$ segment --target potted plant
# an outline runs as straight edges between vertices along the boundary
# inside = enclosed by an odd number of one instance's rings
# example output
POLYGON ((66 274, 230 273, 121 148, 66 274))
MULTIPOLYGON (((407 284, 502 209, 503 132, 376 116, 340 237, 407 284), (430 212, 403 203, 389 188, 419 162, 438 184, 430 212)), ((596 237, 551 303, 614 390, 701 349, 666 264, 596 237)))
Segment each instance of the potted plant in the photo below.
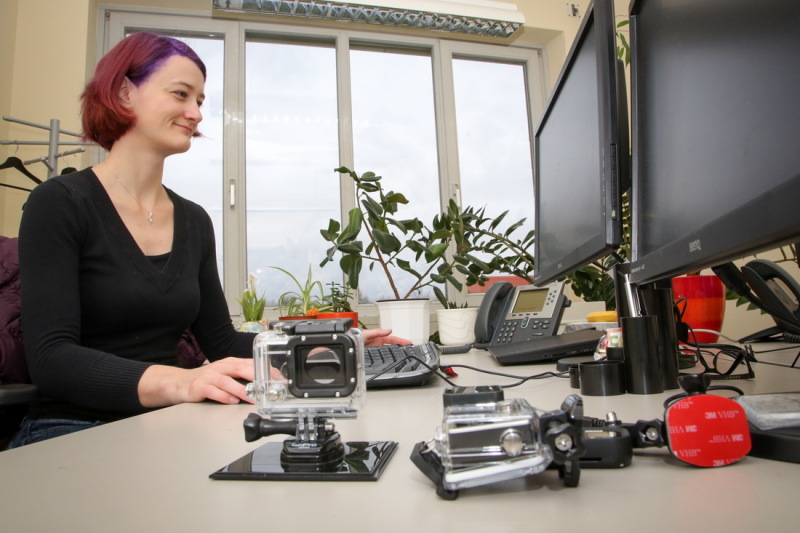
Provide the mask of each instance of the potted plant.
POLYGON ((327 312, 320 312, 316 317, 321 319, 352 318, 354 327, 362 326, 364 325, 359 323, 358 313, 352 310, 351 301, 351 291, 349 287, 335 282, 328 283, 330 289, 325 297, 329 304, 327 312))
POLYGON ((282 268, 273 266, 269 267, 285 273, 294 282, 296 289, 285 292, 278 297, 278 309, 281 320, 292 319, 315 318, 320 312, 329 310, 329 299, 325 296, 322 283, 314 279, 310 264, 307 277, 303 284, 293 274, 282 268))
POLYGON ((348 175, 355 182, 357 206, 350 210, 346 221, 330 220, 327 228, 320 231, 323 238, 331 244, 321 265, 325 265, 340 254, 339 264, 351 288, 358 289, 360 274, 365 262, 385 275, 394 297, 394 305, 403 309, 386 311, 387 302, 378 302, 382 327, 388 327, 414 341, 427 340, 430 299, 422 299, 421 309, 415 310, 409 301, 429 286, 438 300, 447 308, 444 285, 449 284, 459 291, 464 285, 483 284, 491 273, 498 271, 530 278, 534 263, 532 255, 526 251, 533 242, 533 231, 518 240, 511 234, 524 223, 524 219, 512 224, 503 231, 497 229, 507 213, 494 218, 486 216, 485 209, 466 208, 462 210, 451 199, 446 210, 434 216, 430 224, 425 224, 418 218, 400 218, 397 211, 409 201, 402 193, 384 190, 380 177, 371 171, 360 175, 344 166, 334 171, 348 175), (421 330, 411 335, 396 324, 400 314, 417 316, 421 330), (397 277, 399 273, 406 273, 412 279, 408 287, 401 287, 397 277))
POLYGON ((257 332, 264 331, 265 327, 263 317, 266 302, 264 296, 258 296, 256 289, 256 277, 251 273, 241 299, 236 299, 242 309, 244 321, 239 326, 240 331, 244 331, 257 332))

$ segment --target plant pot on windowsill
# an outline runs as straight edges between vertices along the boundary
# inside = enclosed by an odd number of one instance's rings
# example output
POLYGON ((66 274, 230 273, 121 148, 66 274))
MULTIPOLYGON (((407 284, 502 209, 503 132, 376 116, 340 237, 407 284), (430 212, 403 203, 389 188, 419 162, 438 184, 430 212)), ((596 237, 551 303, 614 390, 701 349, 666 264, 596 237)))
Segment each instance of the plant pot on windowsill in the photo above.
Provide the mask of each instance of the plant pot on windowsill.
MULTIPOLYGON (((725 310, 726 293, 724 285, 716 275, 688 275, 672 278, 673 294, 676 303, 685 298, 685 306, 682 302, 678 304, 679 311, 683 310, 682 321, 690 326, 695 332, 697 343, 717 343, 719 335, 703 332, 699 332, 695 330, 704 330, 721 331, 725 310)), ((693 340, 690 333, 689 340, 693 340)))
POLYGON ((321 319, 333 319, 348 318, 352 319, 353 323, 353 327, 359 327, 359 323, 358 318, 359 316, 357 312, 340 311, 342 312, 322 312, 318 314, 316 318, 321 319))
POLYGON ((409 340, 415 344, 420 344, 428 341, 430 333, 430 299, 424 298, 412 298, 397 300, 380 300, 376 302, 379 314, 381 328, 391 329, 393 335, 409 340))
POLYGON ((464 308, 440 309, 436 311, 437 317, 439 336, 440 342, 444 345, 449 345, 458 346, 471 344, 475 342, 475 323, 477 316, 478 308, 474 307, 466 307, 464 308))

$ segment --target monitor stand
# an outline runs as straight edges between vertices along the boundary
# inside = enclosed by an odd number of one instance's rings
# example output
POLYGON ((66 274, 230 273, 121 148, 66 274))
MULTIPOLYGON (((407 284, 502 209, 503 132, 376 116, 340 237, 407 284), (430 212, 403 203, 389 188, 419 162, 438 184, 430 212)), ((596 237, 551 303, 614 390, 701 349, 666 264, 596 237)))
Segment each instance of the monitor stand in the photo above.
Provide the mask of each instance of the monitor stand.
MULTIPOLYGON (((680 356, 674 310, 674 304, 671 280, 665 280, 642 285, 635 285, 630 282, 630 263, 619 263, 613 267, 613 274, 618 317, 621 327, 625 318, 636 317, 626 321, 630 327, 641 327, 641 331, 629 332, 629 337, 639 340, 643 346, 638 349, 655 346, 658 353, 655 357, 649 357, 646 362, 637 366, 636 371, 639 379, 652 382, 657 375, 661 376, 663 390, 679 389, 677 380, 679 367, 686 368, 680 362, 680 356)), ((626 374, 630 374, 630 363, 643 363, 635 358, 646 354, 629 354, 626 348, 626 374)))

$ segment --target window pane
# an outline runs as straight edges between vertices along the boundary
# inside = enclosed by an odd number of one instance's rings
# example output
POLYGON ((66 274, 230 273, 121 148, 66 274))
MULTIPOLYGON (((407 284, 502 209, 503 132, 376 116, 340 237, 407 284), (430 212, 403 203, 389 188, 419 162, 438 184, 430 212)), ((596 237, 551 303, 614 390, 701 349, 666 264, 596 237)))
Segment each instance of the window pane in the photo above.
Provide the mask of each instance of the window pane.
POLYGON ((222 184, 223 108, 223 72, 224 44, 222 40, 203 38, 179 38, 193 48, 206 65, 207 77, 205 88, 206 98, 201 109, 203 116, 199 129, 203 137, 193 139, 191 149, 185 153, 175 155, 166 159, 164 173, 164 184, 180 195, 199 204, 209 213, 214 225, 216 244, 216 254, 220 276, 222 276, 223 261, 222 232, 223 225, 222 214, 223 188, 222 184))
MULTIPOLYGON (((370 170, 383 177, 382 183, 385 189, 403 193, 410 203, 400 207, 398 218, 408 219, 417 216, 428 225, 440 209, 431 57, 427 55, 361 50, 352 50, 351 55, 353 120, 355 169, 359 174, 370 170)), ((377 265, 371 273, 365 261, 359 285, 359 295, 362 302, 394 298, 388 282, 377 265)), ((403 297, 413 284, 413 278, 399 271, 395 279, 403 297)), ((432 290, 414 296, 433 297, 432 290)))
POLYGON ((275 306, 280 294, 296 288, 286 275, 268 267, 275 266, 288 270, 303 283, 311 264, 316 278, 324 283, 343 278, 338 266, 332 265, 321 274, 319 266, 327 247, 319 232, 326 227, 330 218, 340 218, 339 176, 333 171, 338 165, 338 146, 335 51, 332 47, 251 41, 246 44, 246 106, 247 242, 248 272, 257 275, 259 291, 266 291, 268 305, 275 306))
POLYGON ((494 217, 508 210, 502 229, 522 218, 527 218, 526 223, 511 235, 521 240, 534 226, 534 205, 530 129, 523 65, 461 59, 453 61, 460 175, 463 206, 485 207, 487 215, 494 217))

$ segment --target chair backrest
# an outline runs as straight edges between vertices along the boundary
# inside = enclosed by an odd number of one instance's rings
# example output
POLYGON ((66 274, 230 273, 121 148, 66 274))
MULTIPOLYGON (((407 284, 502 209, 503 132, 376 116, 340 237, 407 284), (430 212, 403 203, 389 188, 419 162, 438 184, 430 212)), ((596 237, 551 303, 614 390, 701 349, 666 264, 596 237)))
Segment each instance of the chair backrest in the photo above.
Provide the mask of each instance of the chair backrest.
POLYGON ((25 356, 22 332, 20 324, 20 295, 19 262, 17 238, 12 238, 0 236, 0 384, 23 383, 30 382, 25 356))

